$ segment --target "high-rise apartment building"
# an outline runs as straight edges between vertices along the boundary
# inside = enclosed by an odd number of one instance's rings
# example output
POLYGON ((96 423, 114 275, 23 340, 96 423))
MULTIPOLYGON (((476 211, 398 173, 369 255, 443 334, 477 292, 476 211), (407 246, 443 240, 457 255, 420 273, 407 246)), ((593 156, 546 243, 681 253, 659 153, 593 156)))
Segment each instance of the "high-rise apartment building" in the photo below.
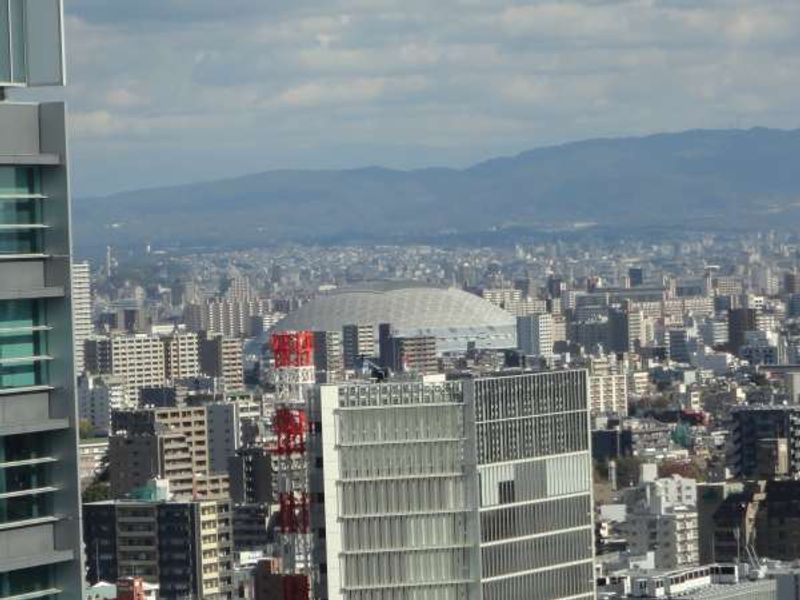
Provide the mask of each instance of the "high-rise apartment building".
POLYGON ((64 84, 63 19, 61 0, 0 0, 0 255, 0 473, 0 593, 7 598, 81 598, 83 577, 79 503, 77 428, 72 337, 70 208, 65 117, 63 102, 15 102, 7 97, 14 88, 64 84))
POLYGON ((728 320, 728 340, 729 350, 737 355, 741 347, 745 342, 745 333, 748 331, 753 331, 757 329, 757 311, 752 308, 740 308, 729 311, 728 320))
POLYGON ((158 336, 142 333, 134 334, 115 334, 108 337, 92 337, 85 342, 85 353, 86 369, 93 373, 108 373, 120 377, 125 381, 128 397, 133 401, 138 400, 141 388, 162 386, 166 379, 165 345, 158 336))
POLYGON ((800 419, 800 407, 793 405, 786 406, 764 405, 751 405, 735 408, 731 414, 731 449, 728 456, 729 466, 735 478, 754 478, 763 477, 769 472, 775 473, 780 463, 785 463, 787 474, 794 477, 800 473, 800 419), (781 447, 786 448, 785 457, 774 450, 781 447))
POLYGON ((233 338, 227 338, 217 334, 208 334, 199 338, 199 357, 201 370, 205 375, 219 379, 223 384, 226 390, 236 390, 242 387, 244 378, 243 371, 242 345, 240 340, 233 338))
POLYGON ((609 349, 613 352, 621 353, 628 352, 635 352, 639 346, 644 345, 647 336, 645 334, 645 320, 643 312, 639 310, 621 309, 611 309, 608 314, 609 340, 609 349))
POLYGON ((594 598, 591 460, 589 449, 587 386, 586 371, 565 371, 431 383, 403 382, 322 386, 311 418, 321 423, 321 468, 312 472, 312 493, 325 493, 323 512, 312 510, 312 529, 326 532, 316 543, 315 564, 323 564, 319 596, 341 600, 415 597, 432 599, 543 600, 594 598))
POLYGON ((344 367, 344 362, 342 340, 342 333, 338 331, 316 331, 314 334, 314 364, 318 374, 318 380, 327 383, 331 383, 340 380, 344 367))
POLYGON ((207 406, 155 408, 115 412, 112 417, 112 430, 115 434, 110 438, 109 455, 112 492, 118 496, 128 493, 155 477, 166 479, 170 482, 170 491, 177 497, 212 498, 228 495, 228 478, 226 466, 221 474, 212 471, 210 457, 207 412, 207 406))
POLYGON ((374 327, 371 325, 362 325, 352 324, 343 326, 342 335, 342 339, 344 359, 344 365, 346 369, 354 369, 360 366, 359 361, 359 357, 373 357, 375 354, 375 338, 374 327))
POLYGON ((142 389, 164 386, 165 382, 195 377, 200 374, 200 342, 196 333, 179 330, 170 330, 169 333, 142 333, 124 334, 118 333, 107 336, 93 336, 84 341, 86 371, 95 374, 112 374, 125 381, 127 394, 131 401, 138 401, 142 389))
POLYGON ((89 262, 75 262, 72 266, 72 298, 73 320, 74 352, 74 358, 75 370, 77 374, 83 373, 85 367, 84 360, 84 342, 91 336, 93 327, 92 318, 92 304, 90 271, 89 262))
POLYGON ((517 337, 519 349, 526 355, 545 356, 550 356, 553 352, 553 316, 548 313, 517 317, 517 337))
POLYGON ((236 454, 237 449, 253 442, 254 433, 257 429, 261 413, 261 408, 259 404, 251 400, 242 399, 237 401, 217 402, 205 404, 207 415, 209 470, 213 473, 228 473, 228 459, 236 454))
POLYGON ((176 380, 196 377, 200 372, 198 335, 194 332, 176 331, 171 334, 162 338, 164 346, 165 366, 165 375, 167 380, 176 380))
POLYGON ((179 502, 169 501, 139 501, 117 500, 85 504, 83 508, 88 571, 87 576, 91 584, 101 580, 114 581, 121 577, 138 576, 147 582, 159 585, 159 598, 170 600, 196 599, 221 600, 231 597, 232 543, 230 502, 226 500, 210 500, 179 502))
POLYGON ((121 378, 110 375, 96 375, 89 373, 84 373, 78 379, 78 402, 80 419, 89 423, 96 434, 107 436, 111 428, 111 415, 113 411, 136 408, 136 402, 129 399, 127 394, 125 381, 121 378))

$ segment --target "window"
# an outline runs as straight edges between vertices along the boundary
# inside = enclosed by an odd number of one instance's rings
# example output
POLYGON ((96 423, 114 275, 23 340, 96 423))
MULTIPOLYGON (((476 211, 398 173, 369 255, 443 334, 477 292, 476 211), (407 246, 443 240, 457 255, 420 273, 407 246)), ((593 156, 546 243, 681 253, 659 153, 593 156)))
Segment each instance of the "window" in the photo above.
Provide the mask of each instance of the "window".
POLYGON ((12 300, 8 301, 0 301, 0 389, 45 384, 44 360, 46 352, 46 333, 40 329, 43 320, 41 303, 36 300, 12 300))
POLYGON ((28 167, 0 167, 0 254, 26 254, 40 252, 42 247, 42 199, 39 191, 38 170, 28 167))
POLYGON ((53 512, 52 505, 52 499, 50 494, 40 494, 42 495, 11 497, 13 498, 0 499, 0 523, 6 523, 48 516, 51 516, 53 512))

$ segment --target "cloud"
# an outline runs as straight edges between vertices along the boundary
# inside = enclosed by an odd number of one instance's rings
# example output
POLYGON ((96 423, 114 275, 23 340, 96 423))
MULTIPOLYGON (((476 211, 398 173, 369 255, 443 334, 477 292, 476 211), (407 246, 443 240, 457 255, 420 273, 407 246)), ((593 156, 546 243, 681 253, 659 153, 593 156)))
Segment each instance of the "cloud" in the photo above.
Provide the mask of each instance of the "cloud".
POLYGON ((77 195, 227 175, 278 167, 331 167, 381 163, 400 167, 429 163, 462 165, 499 152, 510 153, 545 144, 583 138, 691 128, 759 125, 797 127, 800 92, 795 82, 800 60, 800 3, 777 0, 622 0, 328 0, 139 0, 133 3, 71 0, 66 6, 75 185, 77 195))

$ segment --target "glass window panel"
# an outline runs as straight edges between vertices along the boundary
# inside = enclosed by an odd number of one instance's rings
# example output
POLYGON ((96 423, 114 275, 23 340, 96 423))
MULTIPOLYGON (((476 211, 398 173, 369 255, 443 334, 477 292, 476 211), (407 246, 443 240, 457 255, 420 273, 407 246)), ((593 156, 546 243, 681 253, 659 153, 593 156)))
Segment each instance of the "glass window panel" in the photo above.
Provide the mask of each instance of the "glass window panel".
POLYGON ((0 166, 0 194, 12 194, 16 193, 23 194, 36 193, 38 188, 36 176, 36 169, 31 167, 22 167, 0 166))
POLYGON ((19 595, 47 589, 52 587, 51 567, 50 565, 12 571, 2 575, 3 589, 11 595, 19 595))
POLYGON ((14 492, 33 489, 48 485, 47 470, 47 465, 42 464, 14 467, 0 470, 0 492, 14 492))
POLYGON ((3 438, 0 444, 0 461, 5 462, 12 462, 44 457, 50 455, 50 438, 45 434, 38 433, 34 434, 24 434, 7 436, 3 438))
POLYGON ((49 493, 32 496, 24 496, 12 498, 0 499, 0 523, 5 523, 47 516, 52 516, 52 500, 49 493))
POLYGON ((31 224, 41 223, 41 219, 38 208, 40 204, 38 201, 27 199, 11 200, 7 199, 5 200, 0 200, 0 225, 31 224))
POLYGON ((40 239, 40 232, 36 230, 18 230, 6 231, 0 230, 0 254, 31 254, 39 252, 41 248, 40 239))
MULTIPOLYGON (((0 360, 40 356, 46 353, 44 332, 25 331, 25 328, 31 328, 40 324, 40 305, 38 301, 0 301, 0 360)), ((0 388, 19 387, 44 384, 45 364, 41 362, 24 361, 0 364, 0 388)))

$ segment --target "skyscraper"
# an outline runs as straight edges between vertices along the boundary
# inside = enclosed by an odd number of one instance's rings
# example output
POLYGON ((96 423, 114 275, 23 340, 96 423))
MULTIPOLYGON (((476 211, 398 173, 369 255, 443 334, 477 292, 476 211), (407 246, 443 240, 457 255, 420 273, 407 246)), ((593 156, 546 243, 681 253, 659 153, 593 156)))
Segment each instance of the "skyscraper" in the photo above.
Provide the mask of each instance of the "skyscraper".
POLYGON ((6 98, 9 88, 64 84, 61 0, 0 0, 0 209, 0 379, 0 589, 3 597, 34 598, 54 597, 80 599, 83 579, 77 455, 77 408, 75 402, 70 268, 71 258, 69 191, 64 103, 16 103, 6 98))
POLYGON ((312 530, 324 529, 313 561, 323 566, 318 595, 333 599, 422 598, 426 599, 545 600, 594 598, 592 508, 586 371, 559 372, 490 377, 437 383, 405 382, 321 386, 317 414, 321 425, 321 470, 311 474, 312 493, 324 493, 323 516, 312 508, 312 530))
POLYGON ((80 374, 85 370, 84 351, 85 341, 92 335, 92 305, 90 271, 89 262, 83 262, 74 262, 72 266, 72 297, 73 319, 74 353, 74 362, 76 373, 80 374))

